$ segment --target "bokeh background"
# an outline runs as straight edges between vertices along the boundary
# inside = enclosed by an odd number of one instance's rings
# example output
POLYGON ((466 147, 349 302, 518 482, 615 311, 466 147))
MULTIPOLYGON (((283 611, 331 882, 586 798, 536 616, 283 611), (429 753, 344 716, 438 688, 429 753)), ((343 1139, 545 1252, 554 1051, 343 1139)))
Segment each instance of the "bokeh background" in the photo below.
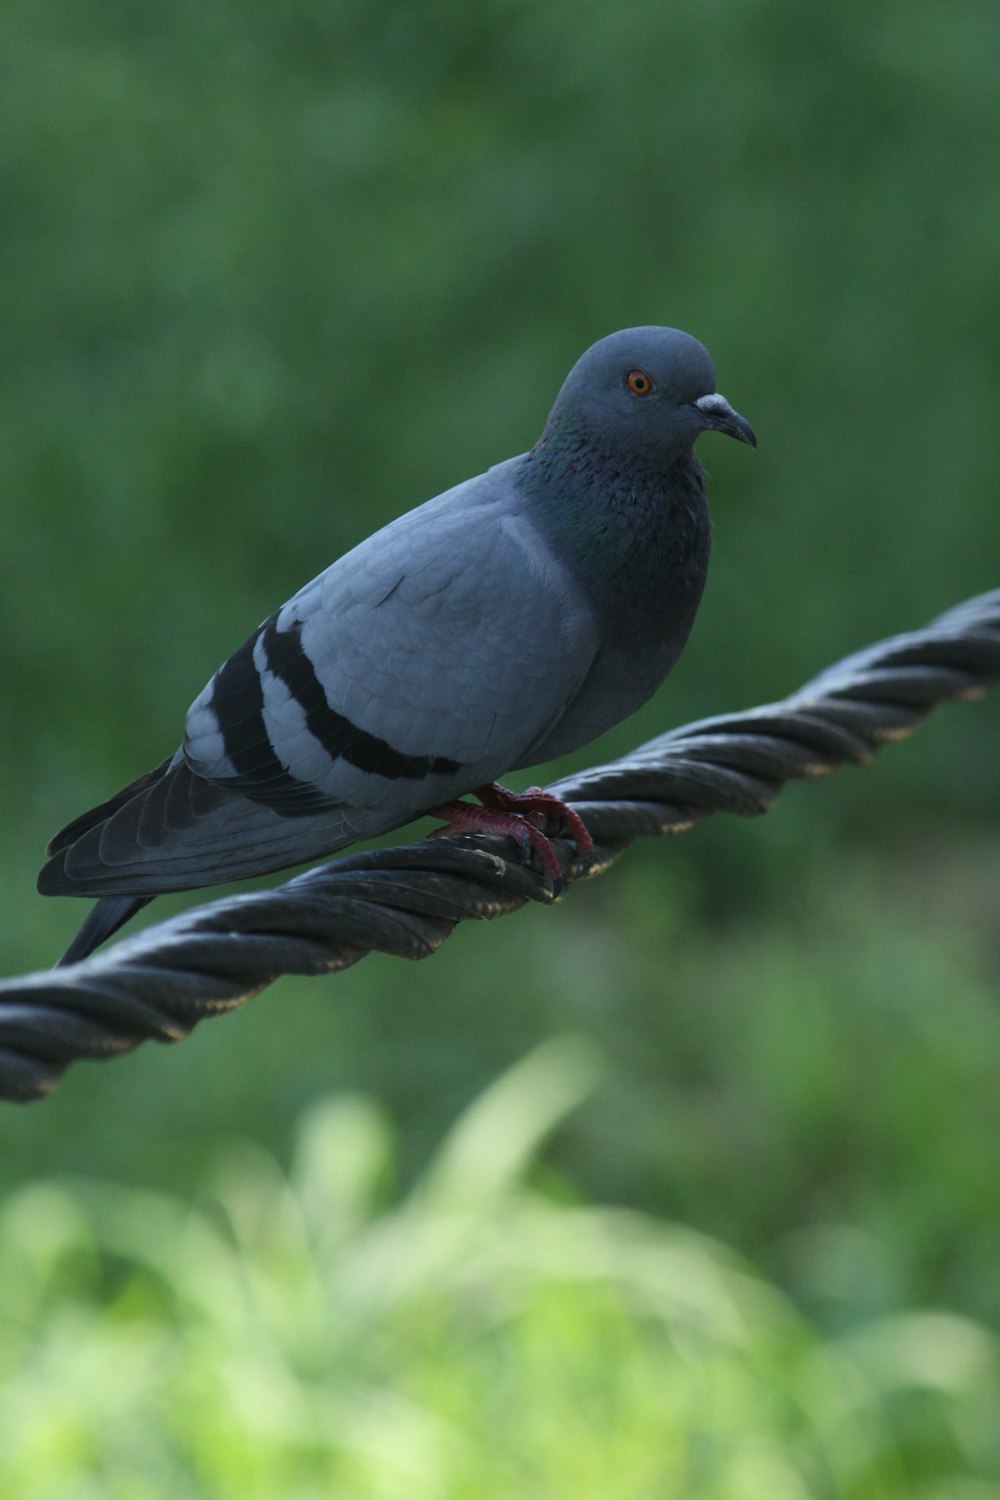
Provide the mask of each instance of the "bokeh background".
MULTIPOLYGON (((687 655, 653 705, 571 764, 611 757, 672 724, 778 697, 839 656, 998 584, 1000 10, 986 0, 804 5, 792 0, 633 3, 272 0, 7 0, 0 18, 3 128, 0 134, 0 707, 1 971, 37 969, 63 949, 83 908, 33 894, 45 838, 173 748, 187 702, 254 624, 330 559, 403 509, 533 442, 566 369, 593 339, 629 323, 671 322, 709 344, 723 391, 758 429, 759 453, 706 439, 716 543, 708 591, 687 655)), ((426 965, 375 958, 329 981, 287 981, 185 1044, 70 1072, 49 1102, 0 1115, 0 1493, 69 1499, 386 1497, 820 1497, 982 1500, 1000 1493, 1000 864, 997 702, 943 710, 867 771, 790 789, 764 821, 717 820, 682 839, 643 848, 559 907, 460 932, 426 965)))

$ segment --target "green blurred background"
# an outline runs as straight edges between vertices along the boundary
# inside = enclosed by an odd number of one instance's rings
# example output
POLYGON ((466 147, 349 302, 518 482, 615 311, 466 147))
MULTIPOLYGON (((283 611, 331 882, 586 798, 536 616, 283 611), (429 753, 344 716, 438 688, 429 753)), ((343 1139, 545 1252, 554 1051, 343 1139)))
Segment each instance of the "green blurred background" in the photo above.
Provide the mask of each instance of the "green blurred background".
MULTIPOLYGON (((994 3, 791 3, 319 3, 315 0, 7 0, 2 12, 0 513, 2 972, 46 966, 71 936, 83 907, 36 898, 33 880, 47 836, 173 748, 188 701, 254 624, 324 564, 401 510, 531 444, 568 366, 592 340, 629 323, 671 322, 708 343, 726 396, 756 425, 759 453, 706 439, 716 546, 706 598, 687 655, 653 705, 570 764, 607 758, 685 719, 777 698, 837 657, 1000 583, 996 524, 1000 369, 1000 12, 994 3)), ((0 1116, 0 1493, 66 1497, 761 1496, 983 1500, 1000 1492, 999 707, 990 701, 944 711, 864 773, 791 789, 763 822, 716 821, 680 840, 642 848, 560 907, 461 932, 427 965, 375 958, 330 981, 288 982, 184 1044, 69 1073, 49 1102, 0 1116)))

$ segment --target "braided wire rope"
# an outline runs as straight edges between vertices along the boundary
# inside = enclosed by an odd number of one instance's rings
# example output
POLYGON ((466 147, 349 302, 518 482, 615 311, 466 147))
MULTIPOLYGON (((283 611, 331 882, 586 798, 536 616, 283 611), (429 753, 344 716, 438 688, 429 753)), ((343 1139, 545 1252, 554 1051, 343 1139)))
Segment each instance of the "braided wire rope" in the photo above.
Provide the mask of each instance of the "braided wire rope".
MULTIPOLYGON (((530 900, 549 902, 555 893, 504 837, 464 835, 344 856, 269 890, 219 899, 159 924, 75 965, 0 981, 0 1097, 21 1103, 45 1096, 71 1061, 114 1057, 146 1041, 175 1042, 187 1037, 199 1020, 235 1009, 283 974, 313 975, 344 970, 372 951, 417 959, 434 953, 460 920, 506 915, 530 900)), ((780 702, 689 724, 659 736, 619 760, 560 780, 547 788, 581 813, 596 842, 593 861, 585 868, 568 839, 552 840, 565 883, 606 870, 636 837, 682 832, 718 811, 745 816, 765 812, 788 780, 826 775, 845 763, 866 764, 880 744, 905 737, 937 703, 979 696, 1000 679, 1000 589, 963 602, 920 630, 891 637, 841 661, 780 702)))

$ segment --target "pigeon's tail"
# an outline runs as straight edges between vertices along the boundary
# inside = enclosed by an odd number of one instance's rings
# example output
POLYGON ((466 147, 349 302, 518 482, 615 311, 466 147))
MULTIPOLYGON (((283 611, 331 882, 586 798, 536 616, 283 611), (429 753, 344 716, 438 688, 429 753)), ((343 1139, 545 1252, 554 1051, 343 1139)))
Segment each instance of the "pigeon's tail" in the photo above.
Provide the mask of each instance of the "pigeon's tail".
POLYGON ((103 804, 76 819, 54 838, 36 884, 41 895, 92 896, 102 901, 70 953, 75 958, 113 932, 138 906, 133 899, 242 879, 294 865, 334 851, 368 832, 351 822, 346 809, 336 807, 308 816, 289 816, 200 777, 177 755, 103 804), (130 898, 115 904, 105 898, 130 898))
POLYGON ((84 921, 73 940, 56 965, 60 967, 75 963, 86 958, 143 907, 151 901, 152 897, 137 896, 133 897, 106 897, 99 899, 84 921))
POLYGON ((176 755, 167 758, 152 770, 144 774, 110 798, 74 819, 55 834, 46 847, 47 857, 55 856, 67 849, 90 830, 104 823, 135 797, 161 780, 179 759, 176 755))

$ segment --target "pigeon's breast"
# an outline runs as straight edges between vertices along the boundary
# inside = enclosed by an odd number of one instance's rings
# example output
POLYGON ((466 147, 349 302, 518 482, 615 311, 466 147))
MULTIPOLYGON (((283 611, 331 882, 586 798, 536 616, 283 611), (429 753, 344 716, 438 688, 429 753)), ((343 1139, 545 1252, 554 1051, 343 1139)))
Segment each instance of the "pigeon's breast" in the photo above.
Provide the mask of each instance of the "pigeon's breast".
POLYGON ((636 500, 614 530, 615 546, 606 549, 598 568, 582 569, 581 582, 598 624, 599 646, 588 674, 556 724, 530 748, 521 765, 531 765, 577 749, 637 711, 652 696, 674 666, 687 642, 705 585, 711 544, 711 533, 700 467, 696 466, 676 478, 667 495, 652 496, 648 506, 636 500))

